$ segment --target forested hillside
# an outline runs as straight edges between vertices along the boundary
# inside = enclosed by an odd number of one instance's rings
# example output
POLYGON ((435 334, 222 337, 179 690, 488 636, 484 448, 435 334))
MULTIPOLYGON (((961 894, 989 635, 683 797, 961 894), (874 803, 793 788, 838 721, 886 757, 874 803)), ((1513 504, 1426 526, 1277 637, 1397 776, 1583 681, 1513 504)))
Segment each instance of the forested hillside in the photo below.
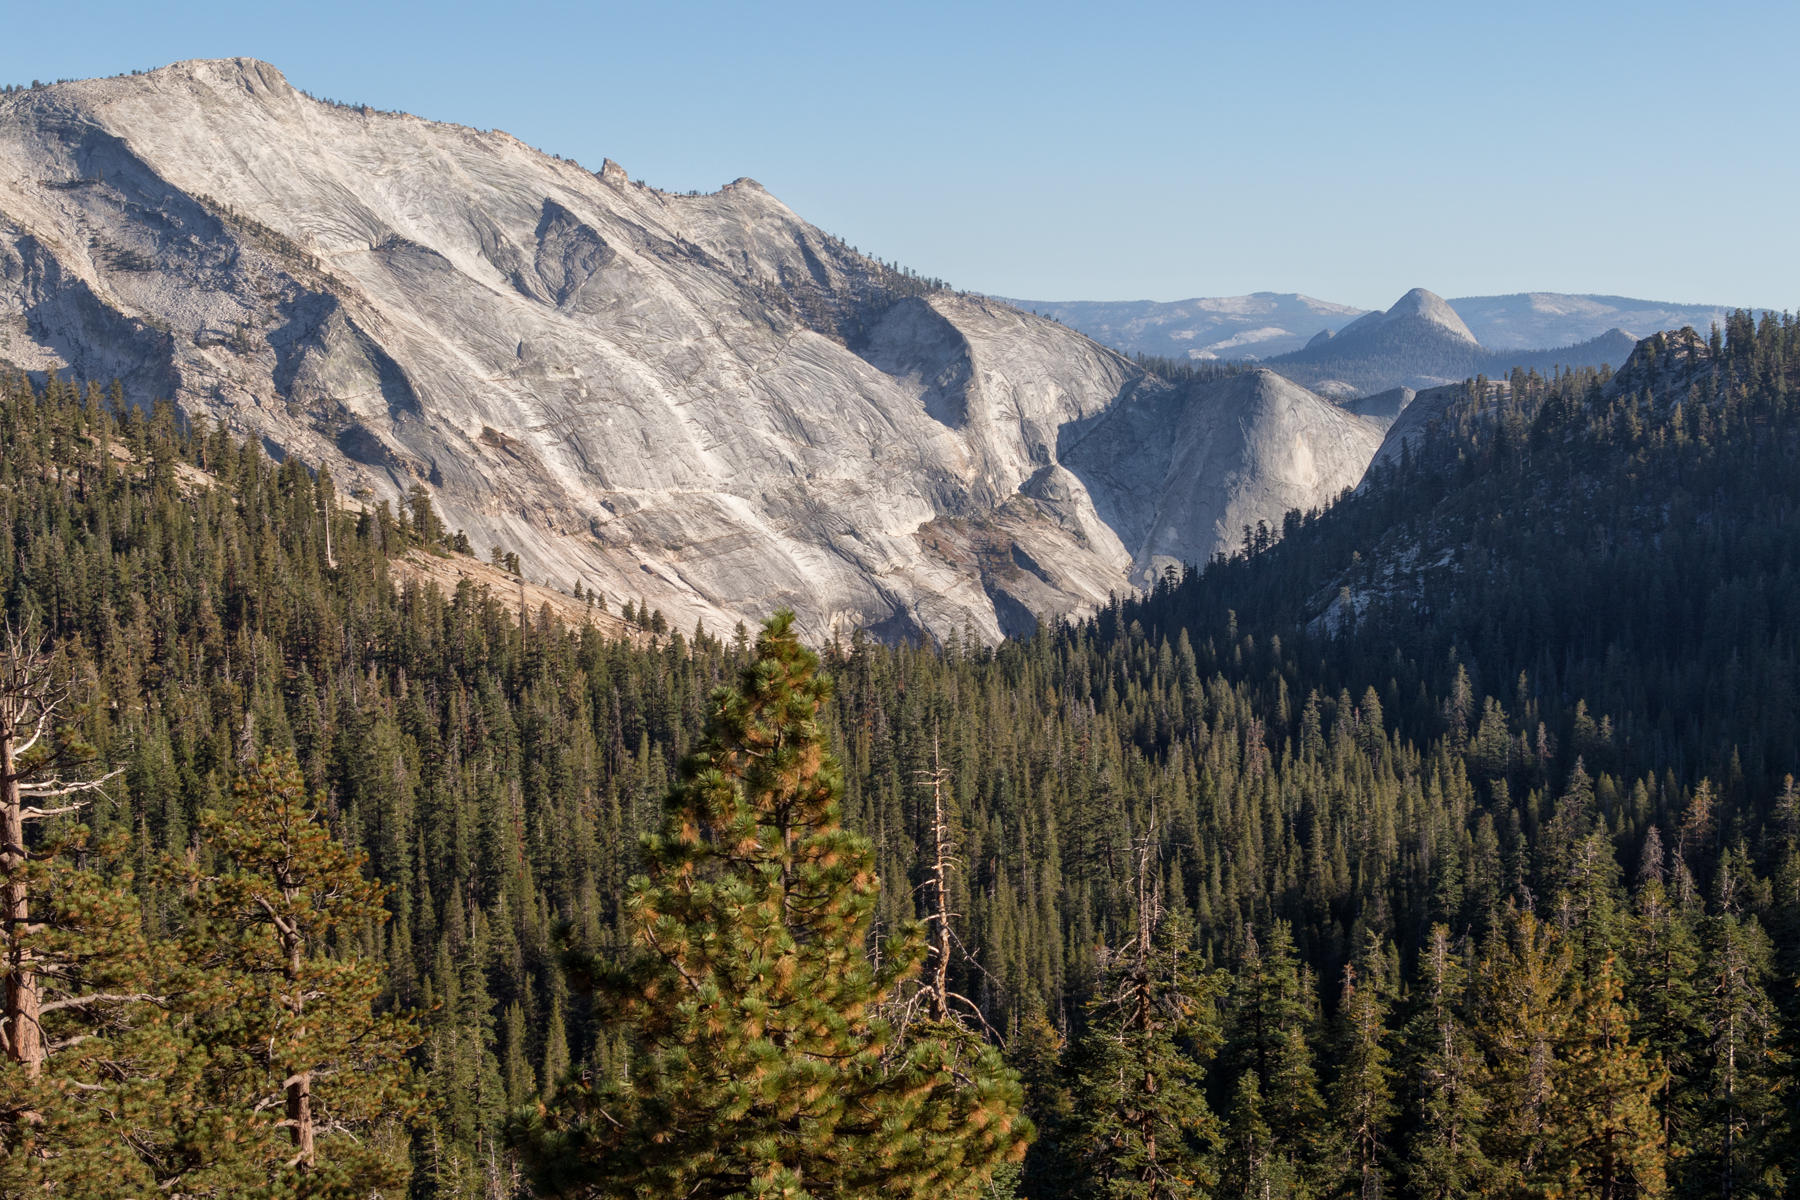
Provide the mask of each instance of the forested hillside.
MULTIPOLYGON (((999 646, 826 645, 819 730, 842 764, 844 823, 866 835, 880 880, 866 937, 871 952, 933 909, 939 842, 948 841, 949 993, 1020 1074, 1037 1141, 987 1188, 1027 1196, 1782 1196, 1795 1172, 1793 1037, 1800 1019, 1800 689, 1800 329, 1740 319, 1719 340, 1648 343, 1620 375, 1514 376, 1503 396, 1478 381, 1423 446, 1331 510, 1246 533, 1246 551, 1074 624, 999 646)), ((404 579, 398 556, 453 545, 430 512, 342 507, 328 478, 158 412, 115 411, 98 389, 7 387, 0 425, 0 589, 8 621, 48 637, 73 723, 58 745, 86 779, 120 770, 85 810, 32 822, 27 873, 82 870, 142 920, 111 1001, 56 1012, 59 1031, 41 1069, 76 1098, 121 1063, 219 1114, 214 1127, 159 1133, 154 1108, 85 1112, 79 1161, 196 1195, 220 1127, 285 1137, 251 1095, 159 1063, 157 1045, 237 1045, 168 982, 202 966, 228 982, 251 968, 197 950, 233 911, 214 885, 269 798, 321 793, 323 821, 387 916, 352 903, 316 955, 380 989, 356 1011, 398 1100, 341 1120, 400 1193, 424 1198, 526 1195, 532 1107, 554 1125, 573 1098, 657 1060, 596 979, 635 937, 627 880, 663 860, 639 854, 688 753, 719 741, 710 691, 751 663, 748 631, 677 631, 631 642, 466 584, 450 596, 404 579), (303 784, 269 773, 278 751, 292 751, 303 784)), ((4 1076, 8 1186, 56 1161, 24 1113, 22 1067, 4 1076)), ((566 1194, 609 1194, 605 1178, 561 1175, 566 1194)), ((276 1154, 240 1169, 292 1184, 276 1154)), ((23 934, 7 926, 14 978, 23 934)))

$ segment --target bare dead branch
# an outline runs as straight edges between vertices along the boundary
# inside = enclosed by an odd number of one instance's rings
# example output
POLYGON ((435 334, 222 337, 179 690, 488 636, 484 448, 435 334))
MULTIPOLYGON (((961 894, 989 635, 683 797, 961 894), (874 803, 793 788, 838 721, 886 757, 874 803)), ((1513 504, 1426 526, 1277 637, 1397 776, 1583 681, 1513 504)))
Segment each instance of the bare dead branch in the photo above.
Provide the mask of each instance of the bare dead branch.
POLYGON ((73 1008, 86 1008, 94 1005, 114 1003, 153 1003, 166 1006, 167 998, 145 993, 97 993, 86 996, 62 999, 43 1004, 39 1009, 40 1015, 73 1008))
POLYGON ((55 711, 54 706, 41 706, 33 733, 27 740, 20 744, 15 745, 14 750, 15 760, 20 759, 38 743, 47 729, 55 711))
POLYGON ((90 780, 73 781, 56 778, 41 781, 21 782, 18 786, 19 794, 24 797, 54 798, 102 789, 107 783, 121 776, 124 772, 122 768, 90 780))

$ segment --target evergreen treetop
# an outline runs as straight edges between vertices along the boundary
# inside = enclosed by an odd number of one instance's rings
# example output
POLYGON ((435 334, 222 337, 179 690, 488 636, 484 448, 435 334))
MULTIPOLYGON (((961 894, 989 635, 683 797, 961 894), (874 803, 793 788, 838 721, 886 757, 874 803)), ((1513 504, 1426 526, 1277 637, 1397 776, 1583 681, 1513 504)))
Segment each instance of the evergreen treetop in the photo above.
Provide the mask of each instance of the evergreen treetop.
POLYGON ((627 905, 637 954, 607 981, 616 1017, 635 1047, 628 1076, 565 1092, 528 1132, 542 1186, 558 1195, 826 1198, 973 1196, 999 1163, 1022 1155, 1030 1126, 1020 1118, 1017 1079, 991 1049, 956 1029, 920 1021, 901 1038, 889 1018, 900 987, 917 973, 925 951, 922 928, 911 921, 882 942, 877 962, 867 952, 878 887, 869 841, 840 825, 841 776, 817 719, 830 693, 816 656, 799 644, 790 612, 769 620, 736 689, 715 691, 704 737, 669 795, 662 831, 644 840, 645 875, 633 880, 627 905))

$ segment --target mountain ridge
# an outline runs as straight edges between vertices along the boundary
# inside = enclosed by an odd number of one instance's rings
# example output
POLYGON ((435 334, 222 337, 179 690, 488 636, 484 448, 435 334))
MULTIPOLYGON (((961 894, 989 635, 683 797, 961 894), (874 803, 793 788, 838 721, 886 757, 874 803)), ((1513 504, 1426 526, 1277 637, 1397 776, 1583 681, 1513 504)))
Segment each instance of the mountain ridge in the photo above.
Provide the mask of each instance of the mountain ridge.
MULTIPOLYGON (((1261 361, 1299 349, 1323 333, 1335 334, 1370 311, 1297 293, 1260 292, 1238 297, 1197 297, 1172 301, 1069 301, 1011 300, 1016 306, 1046 314, 1126 353, 1202 361, 1250 359, 1261 361)), ((1667 303, 1598 293, 1521 292, 1503 295, 1451 298, 1445 301, 1482 345, 1494 351, 1531 351, 1581 344, 1619 327, 1641 337, 1690 325, 1704 333, 1715 322, 1723 326, 1734 306, 1667 303)))
POLYGON ((1385 312, 1366 314, 1335 333, 1323 332, 1300 349, 1269 360, 1268 366, 1307 386, 1341 400, 1367 397, 1397 388, 1424 389, 1449 385, 1480 374, 1501 375, 1516 367, 1546 371, 1558 367, 1614 366, 1634 349, 1638 339, 1617 328, 1580 344, 1535 351, 1493 350, 1483 346, 1447 301, 1423 288, 1413 288, 1385 312))
MULTIPOLYGON (((633 182, 609 159, 598 173, 531 148, 508 134, 310 99, 257 59, 182 62, 142 75, 60 84, 0 98, 0 356, 27 370, 121 379, 131 397, 172 396, 185 411, 331 471, 345 489, 395 501, 422 487, 451 528, 464 528, 474 545, 515 551, 532 579, 656 605, 681 624, 727 624, 791 605, 814 636, 868 626, 899 636, 970 628, 989 640, 1003 632, 1002 612, 1070 612, 1106 601, 1143 555, 1097 515, 1085 481, 1059 462, 1060 447, 1129 397, 1179 396, 1183 389, 1063 326, 982 297, 950 292, 880 265, 804 221, 747 176, 706 195, 673 195, 633 182), (948 521, 983 529, 1039 572, 993 572, 982 554, 938 534, 948 521)), ((1271 520, 1279 491, 1239 472, 1235 496, 1271 520)), ((1316 503, 1355 481, 1363 465, 1331 457, 1339 474, 1301 490, 1316 503)))

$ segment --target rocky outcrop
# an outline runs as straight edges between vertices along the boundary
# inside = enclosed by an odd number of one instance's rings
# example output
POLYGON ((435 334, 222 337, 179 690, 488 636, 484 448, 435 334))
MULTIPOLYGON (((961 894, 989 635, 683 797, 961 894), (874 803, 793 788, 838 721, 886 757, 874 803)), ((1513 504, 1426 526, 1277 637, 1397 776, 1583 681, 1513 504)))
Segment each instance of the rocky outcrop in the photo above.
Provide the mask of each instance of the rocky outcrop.
POLYGON ((1277 527, 1287 510, 1322 508, 1355 482, 1381 442, 1382 425, 1346 411, 1267 369, 1197 383, 1176 392, 1146 390, 1132 395, 1063 453, 1063 461, 1085 482, 1101 518, 1134 548, 1130 577, 1136 586, 1150 585, 1168 566, 1204 561, 1216 551, 1238 548, 1245 528, 1264 520, 1277 527))
POLYGON ((1416 398, 1416 390, 1406 387, 1398 387, 1381 392, 1344 401, 1343 405, 1347 410, 1371 420, 1385 428, 1392 425, 1416 398))
POLYGON ((497 133, 314 101, 260 61, 180 63, 145 75, 62 84, 0 98, 0 357, 26 369, 122 379, 131 397, 173 396, 187 412, 332 470, 342 489, 393 497, 422 482, 450 527, 518 553, 530 578, 652 603, 679 624, 733 622, 790 604, 815 635, 862 626, 893 634, 970 627, 987 639, 1028 626, 1033 613, 1077 610, 1174 557, 1201 559, 1235 539, 1234 522, 1279 519, 1284 506, 1353 484, 1373 448, 1353 421, 1295 389, 1280 402, 1308 418, 1290 421, 1262 394, 1212 398, 1161 380, 1070 329, 995 301, 922 287, 807 224, 750 179, 705 196, 672 195, 635 183, 613 162, 594 173, 497 133), (1237 423, 1280 430, 1266 438, 1204 432, 1237 423))

